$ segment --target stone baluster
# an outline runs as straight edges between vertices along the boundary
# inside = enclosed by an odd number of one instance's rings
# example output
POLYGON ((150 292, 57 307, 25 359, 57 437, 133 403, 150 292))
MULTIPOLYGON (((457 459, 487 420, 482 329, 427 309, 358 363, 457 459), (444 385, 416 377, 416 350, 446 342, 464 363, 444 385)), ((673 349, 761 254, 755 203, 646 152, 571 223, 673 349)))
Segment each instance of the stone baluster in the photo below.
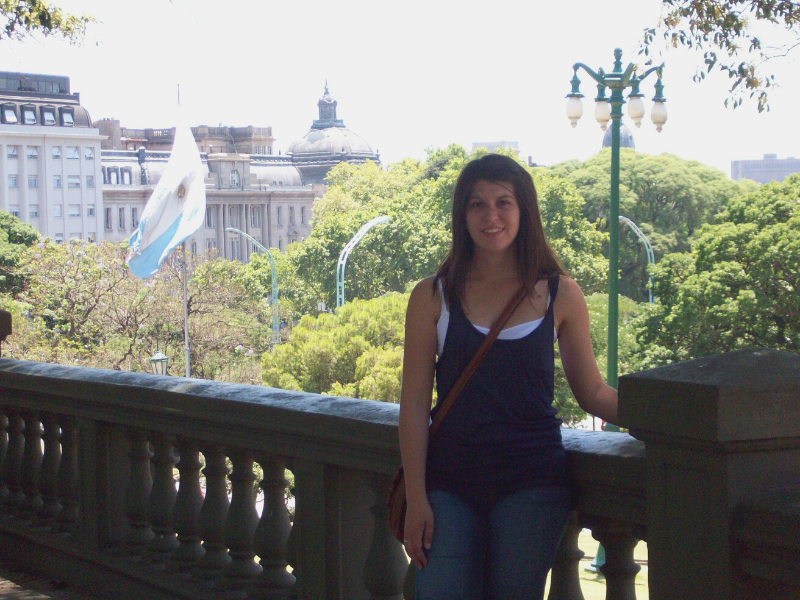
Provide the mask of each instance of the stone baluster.
POLYGON ((642 568, 635 563, 633 556, 634 549, 639 540, 633 534, 631 524, 618 521, 603 519, 592 519, 592 536, 604 546, 606 559, 600 570, 606 579, 606 596, 608 600, 636 600, 635 583, 635 577, 642 568))
MULTIPOLYGON (((287 561, 292 570, 292 574, 295 578, 295 583, 288 593, 289 598, 293 600, 301 597, 302 593, 301 587, 302 583, 300 552, 301 543, 300 530, 300 521, 298 518, 297 503, 296 474, 295 477, 295 487, 290 489, 295 501, 293 518, 291 518, 292 524, 287 541, 287 561)), ((293 471, 293 461, 290 457, 288 468, 293 471)))
POLYGON ((60 419, 61 435, 61 458, 57 478, 57 491, 62 508, 57 517, 57 529, 66 535, 70 535, 74 531, 78 518, 78 454, 77 429, 74 417, 63 415, 60 419))
POLYGON ((264 495, 263 511, 255 535, 255 550, 259 557, 263 570, 261 576, 255 581, 253 597, 264 599, 281 599, 287 597, 287 591, 295 584, 295 576, 287 571, 287 544, 291 529, 291 524, 285 501, 285 493, 288 482, 285 478, 285 460, 262 455, 258 460, 263 470, 263 479, 260 485, 264 495))
POLYGON ((61 443, 61 431, 56 415, 45 411, 42 415, 44 450, 44 455, 42 460, 40 476, 40 486, 43 504, 36 521, 39 528, 50 529, 62 509, 57 488, 59 468, 62 454, 61 443))
POLYGON ((25 439, 23 434, 24 424, 18 408, 14 407, 7 407, 6 414, 8 421, 8 442, 6 458, 4 465, 4 480, 8 488, 8 494, 5 501, 8 507, 13 510, 19 507, 25 497, 21 484, 21 475, 20 471, 25 439))
POLYGON ((203 543, 204 554, 193 573, 195 578, 208 583, 213 583, 222 571, 231 561, 224 538, 224 528, 229 510, 229 501, 227 493, 226 478, 229 470, 226 464, 226 457, 221 447, 216 445, 202 448, 206 465, 202 472, 206 481, 206 493, 200 512, 200 533, 203 543))
POLYGON ((255 506, 255 495, 253 465, 253 455, 251 451, 237 449, 229 453, 233 467, 230 477, 232 487, 232 495, 230 507, 225 524, 225 542, 228 546, 231 562, 223 571, 220 586, 229 598, 246 598, 248 589, 256 577, 262 573, 262 567, 255 562, 254 537, 259 519, 255 506))
POLYGON ((41 424, 36 411, 25 410, 21 413, 25 423, 24 432, 25 439, 20 472, 21 486, 24 493, 24 498, 21 504, 22 513, 26 521, 30 521, 42 507, 43 503, 39 485, 40 470, 43 456, 42 449, 42 433, 41 424))
POLYGON ((406 555, 401 545, 394 537, 389 526, 388 511, 386 504, 386 496, 392 484, 392 478, 387 475, 372 473, 364 475, 364 479, 374 493, 375 497, 371 510, 374 523, 372 541, 364 568, 363 575, 364 586, 370 594, 370 600, 401 600, 403 596, 403 586, 408 567, 406 555))
POLYGON ((149 448, 149 444, 144 431, 136 428, 131 428, 128 434, 130 449, 128 454, 130 462, 129 482, 126 497, 126 515, 129 528, 125 541, 124 555, 133 560, 140 560, 154 536, 148 520, 148 500, 152 487, 152 479, 150 459, 153 455, 149 448))
POLYGON ((202 558, 205 553, 201 543, 199 518, 203 500, 199 476, 201 465, 199 458, 199 450, 196 443, 185 439, 179 439, 178 444, 180 459, 178 464, 179 478, 179 489, 176 497, 174 515, 175 528, 179 545, 172 555, 168 567, 168 571, 187 575, 197 562, 202 558))
POLYGON ((179 460, 174 452, 173 439, 169 435, 155 432, 152 436, 153 452, 153 484, 148 503, 148 514, 153 536, 148 545, 148 557, 152 565, 157 568, 163 569, 166 561, 179 544, 172 520, 173 512, 176 499, 176 488, 173 476, 174 466, 179 460))
POLYGON ((578 521, 577 514, 572 512, 557 552, 552 569, 550 589, 547 600, 584 600, 579 577, 579 564, 585 553, 578 547, 578 538, 582 528, 578 521))
POLYGON ((7 484, 4 477, 5 464, 8 448, 8 419, 5 413, 5 408, 0 415, 0 505, 4 504, 9 493, 7 484))

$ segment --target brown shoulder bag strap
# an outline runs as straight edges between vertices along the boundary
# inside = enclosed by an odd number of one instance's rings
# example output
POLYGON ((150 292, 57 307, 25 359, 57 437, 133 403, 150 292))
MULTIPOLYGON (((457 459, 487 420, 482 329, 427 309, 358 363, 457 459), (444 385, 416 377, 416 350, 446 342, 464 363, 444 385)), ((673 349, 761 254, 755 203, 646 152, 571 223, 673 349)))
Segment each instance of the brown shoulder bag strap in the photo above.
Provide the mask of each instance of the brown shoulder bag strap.
POLYGON ((435 433, 447 413, 472 375, 484 359, 493 343, 510 317, 528 293, 523 285, 518 292, 512 297, 471 360, 464 369, 440 407, 435 416, 429 430, 429 437, 435 433))

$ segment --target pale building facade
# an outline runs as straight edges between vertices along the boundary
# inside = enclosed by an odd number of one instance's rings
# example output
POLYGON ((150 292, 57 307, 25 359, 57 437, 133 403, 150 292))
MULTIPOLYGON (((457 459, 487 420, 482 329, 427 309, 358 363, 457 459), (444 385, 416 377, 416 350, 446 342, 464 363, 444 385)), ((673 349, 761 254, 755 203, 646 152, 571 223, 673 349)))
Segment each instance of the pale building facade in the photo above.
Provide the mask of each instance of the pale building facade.
POLYGON ((102 206, 101 137, 99 131, 93 127, 88 112, 80 105, 79 94, 70 94, 68 77, 0 72, 0 207, 37 228, 42 234, 59 242, 72 238, 98 242, 104 239, 101 217, 102 206))
POLYGON ((750 179, 762 184, 773 181, 780 182, 790 175, 794 173, 800 172, 800 159, 791 157, 784 159, 777 158, 777 154, 764 154, 763 159, 755 160, 740 160, 731 162, 731 178, 735 180, 744 179, 750 179))

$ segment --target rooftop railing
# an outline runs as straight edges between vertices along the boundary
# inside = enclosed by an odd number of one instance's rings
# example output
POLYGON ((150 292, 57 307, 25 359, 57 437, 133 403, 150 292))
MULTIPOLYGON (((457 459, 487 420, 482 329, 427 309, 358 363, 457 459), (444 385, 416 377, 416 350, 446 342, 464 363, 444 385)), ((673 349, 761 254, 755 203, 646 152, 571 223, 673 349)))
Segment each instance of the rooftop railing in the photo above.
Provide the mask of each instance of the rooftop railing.
MULTIPOLYGON (((34 569, 109 598, 175 599, 262 598, 335 599, 402 598, 414 574, 404 553, 389 531, 384 501, 398 460, 397 405, 235 384, 0 359, 0 548, 34 569)), ((550 599, 580 600, 578 532, 588 526, 606 550, 605 574, 608 600, 635 599, 633 547, 640 538, 648 542, 650 599, 798 598, 796 567, 800 549, 797 485, 800 475, 800 356, 762 349, 715 356, 620 378, 621 421, 633 434, 563 430, 569 460, 575 513, 563 540, 553 569, 550 599)))

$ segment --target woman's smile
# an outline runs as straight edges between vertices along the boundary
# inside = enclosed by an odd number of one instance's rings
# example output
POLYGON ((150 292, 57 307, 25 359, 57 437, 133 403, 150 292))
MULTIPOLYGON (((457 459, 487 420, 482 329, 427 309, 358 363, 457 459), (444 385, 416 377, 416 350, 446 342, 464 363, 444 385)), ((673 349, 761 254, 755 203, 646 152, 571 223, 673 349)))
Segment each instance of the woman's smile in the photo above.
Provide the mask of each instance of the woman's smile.
POLYGON ((512 185, 504 182, 491 182, 480 179, 474 186, 468 201, 466 214, 467 228, 472 239, 477 248, 492 252, 503 252, 511 246, 516 238, 519 227, 519 207, 512 185))

